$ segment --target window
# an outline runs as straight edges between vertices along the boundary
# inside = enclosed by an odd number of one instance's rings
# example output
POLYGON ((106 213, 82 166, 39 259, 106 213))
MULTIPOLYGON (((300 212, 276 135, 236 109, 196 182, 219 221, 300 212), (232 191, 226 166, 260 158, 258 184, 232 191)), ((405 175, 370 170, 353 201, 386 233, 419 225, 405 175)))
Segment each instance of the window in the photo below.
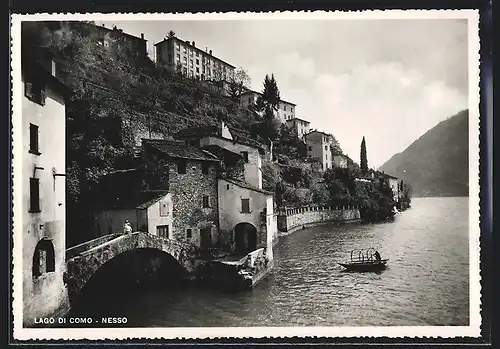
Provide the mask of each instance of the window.
POLYGON ((37 76, 32 72, 27 71, 25 78, 25 96, 32 101, 43 106, 45 103, 45 86, 42 82, 41 78, 37 76))
POLYGON ((29 152, 33 154, 40 155, 39 148, 39 129, 38 125, 30 124, 30 147, 29 152))
POLYGON ((176 57, 177 61, 180 61, 180 54, 176 54, 176 57))
POLYGON ((329 150, 328 149, 328 146, 326 144, 325 146, 325 151, 329 150))
POLYGON ((199 65, 199 59, 196 59, 196 64, 199 65))
POLYGON ((325 154, 325 159, 328 160, 328 154, 325 154))
POLYGON ((245 163, 248 163, 249 161, 248 153, 247 151, 244 151, 240 152, 240 153, 244 159, 245 163))
POLYGON ((196 72, 199 73, 200 71, 199 72, 199 67, 196 67, 196 72))
POLYGON ((182 159, 180 160, 178 160, 178 174, 186 174, 186 160, 182 159))
POLYGON ((36 213, 36 212, 40 212, 40 208, 39 189, 39 179, 37 178, 30 178, 30 207, 29 212, 36 213))
POLYGON ((186 231, 186 236, 188 239, 192 238, 192 229, 190 228, 189 227, 186 231))
POLYGON ((202 174, 209 174, 209 165, 204 163, 203 165, 202 163, 202 174))
POLYGON ((207 208, 211 207, 209 205, 209 197, 208 195, 204 195, 203 198, 203 208, 207 208))
POLYGON ((244 213, 250 213, 250 199, 241 199, 241 206, 242 204, 241 212, 244 213))
POLYGON ((312 147, 310 145, 308 148, 309 151, 312 151, 312 147))
POLYGON ((161 201, 160 204, 160 216, 163 217, 168 216, 169 210, 169 206, 167 201, 161 201))
POLYGON ((169 238, 169 226, 167 225, 158 225, 160 226, 156 226, 157 236, 164 238, 169 238))
POLYGON ((32 266, 32 272, 34 277, 38 277, 45 273, 51 272, 55 272, 55 254, 53 245, 51 241, 47 239, 41 239, 38 243, 35 249, 32 266))
POLYGON ((283 108, 284 111, 286 111, 286 105, 284 105, 283 108))
POLYGON ((230 185, 228 183, 226 186, 227 191, 228 190, 230 189, 230 185))

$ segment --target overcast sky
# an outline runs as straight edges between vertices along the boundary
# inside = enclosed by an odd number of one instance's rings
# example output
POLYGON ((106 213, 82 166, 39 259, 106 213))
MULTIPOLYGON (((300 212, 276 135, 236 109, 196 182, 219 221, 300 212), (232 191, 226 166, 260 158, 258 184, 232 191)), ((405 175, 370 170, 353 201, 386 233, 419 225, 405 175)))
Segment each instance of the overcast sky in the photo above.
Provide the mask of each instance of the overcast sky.
POLYGON ((369 167, 378 167, 396 153, 402 151, 416 139, 439 122, 468 107, 468 76, 467 21, 459 19, 367 20, 260 20, 182 21, 178 20, 142 22, 95 22, 110 27, 114 25, 133 35, 145 34, 150 56, 154 58, 153 47, 172 29, 180 39, 194 41, 197 47, 211 49, 214 55, 237 67, 242 67, 247 70, 252 80, 252 88, 260 91, 266 73, 274 73, 282 99, 296 103, 296 116, 310 121, 312 127, 335 135, 345 153, 359 163, 361 139, 364 135, 366 139, 369 167))

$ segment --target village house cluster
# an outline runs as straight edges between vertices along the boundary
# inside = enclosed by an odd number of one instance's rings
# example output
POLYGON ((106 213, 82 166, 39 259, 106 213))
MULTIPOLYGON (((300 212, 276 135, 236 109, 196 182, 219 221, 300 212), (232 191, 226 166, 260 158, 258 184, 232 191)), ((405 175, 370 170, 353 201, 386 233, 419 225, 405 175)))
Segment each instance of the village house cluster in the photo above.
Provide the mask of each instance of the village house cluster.
MULTIPOLYGON (((89 228, 93 237, 123 232, 125 221, 131 226, 132 230, 191 244, 202 250, 221 249, 237 255, 244 255, 263 248, 268 261, 273 259, 273 244, 278 237, 277 220, 272 193, 262 189, 262 160, 266 155, 266 148, 255 143, 236 138, 222 121, 218 126, 183 129, 171 139, 151 139, 138 131, 140 143, 140 166, 110 173, 102 178, 100 191, 102 198, 92 209, 93 225, 89 228)), ((23 281, 24 313, 27 318, 53 314, 65 307, 63 299, 67 299, 64 286, 66 239, 66 185, 65 180, 66 158, 66 98, 72 92, 56 77, 56 63, 51 56, 37 61, 25 53, 21 64, 24 96, 22 102, 22 130, 23 150, 21 175, 25 184, 22 189, 23 255, 23 281)), ((205 79, 220 76, 223 80, 234 74, 235 67, 213 56, 211 51, 198 49, 194 42, 188 43, 174 37, 157 44, 157 60, 173 67, 180 63, 184 72, 205 79)), ((319 161, 324 169, 347 166, 346 159, 341 155, 332 157, 331 146, 334 136, 317 130, 311 130, 309 121, 295 117, 295 104, 281 100, 278 116, 282 122, 296 129, 299 136, 306 144, 308 157, 319 161)), ((108 40, 121 40, 139 55, 146 55, 146 42, 143 35, 138 38, 114 29, 98 27, 100 34, 97 40, 105 46, 108 40)), ((243 103, 253 103, 259 92, 247 91, 240 96, 243 103)), ((397 180, 392 185, 399 187, 397 180)))

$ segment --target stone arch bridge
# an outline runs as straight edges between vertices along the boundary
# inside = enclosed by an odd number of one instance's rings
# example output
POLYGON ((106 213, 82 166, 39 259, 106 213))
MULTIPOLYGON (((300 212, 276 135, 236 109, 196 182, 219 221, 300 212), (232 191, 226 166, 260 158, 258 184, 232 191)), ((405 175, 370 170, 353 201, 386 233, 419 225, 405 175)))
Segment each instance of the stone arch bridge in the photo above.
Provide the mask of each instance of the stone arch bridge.
POLYGON ((159 237, 143 232, 136 232, 129 234, 112 234, 104 236, 73 247, 66 251, 67 269, 66 281, 70 300, 78 298, 83 288, 87 282, 98 269, 113 258, 125 252, 139 249, 150 248, 159 250, 166 253, 175 259, 184 270, 189 274, 195 273, 195 260, 196 256, 195 251, 190 245, 174 240, 159 237))

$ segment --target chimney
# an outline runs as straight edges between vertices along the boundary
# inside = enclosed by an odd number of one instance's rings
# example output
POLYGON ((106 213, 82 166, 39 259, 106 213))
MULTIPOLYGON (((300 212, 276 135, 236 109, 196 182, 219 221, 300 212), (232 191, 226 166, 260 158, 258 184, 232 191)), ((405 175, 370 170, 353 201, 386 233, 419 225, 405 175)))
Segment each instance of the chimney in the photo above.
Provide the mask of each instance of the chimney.
POLYGON ((141 33, 141 39, 145 40, 144 39, 144 33, 141 33))
POLYGON ((206 51, 208 54, 208 47, 206 47, 206 51))
POLYGON ((192 44, 195 48, 195 41, 192 41, 192 44))
POLYGON ((209 54, 212 55, 212 50, 211 51, 210 49, 209 54))

